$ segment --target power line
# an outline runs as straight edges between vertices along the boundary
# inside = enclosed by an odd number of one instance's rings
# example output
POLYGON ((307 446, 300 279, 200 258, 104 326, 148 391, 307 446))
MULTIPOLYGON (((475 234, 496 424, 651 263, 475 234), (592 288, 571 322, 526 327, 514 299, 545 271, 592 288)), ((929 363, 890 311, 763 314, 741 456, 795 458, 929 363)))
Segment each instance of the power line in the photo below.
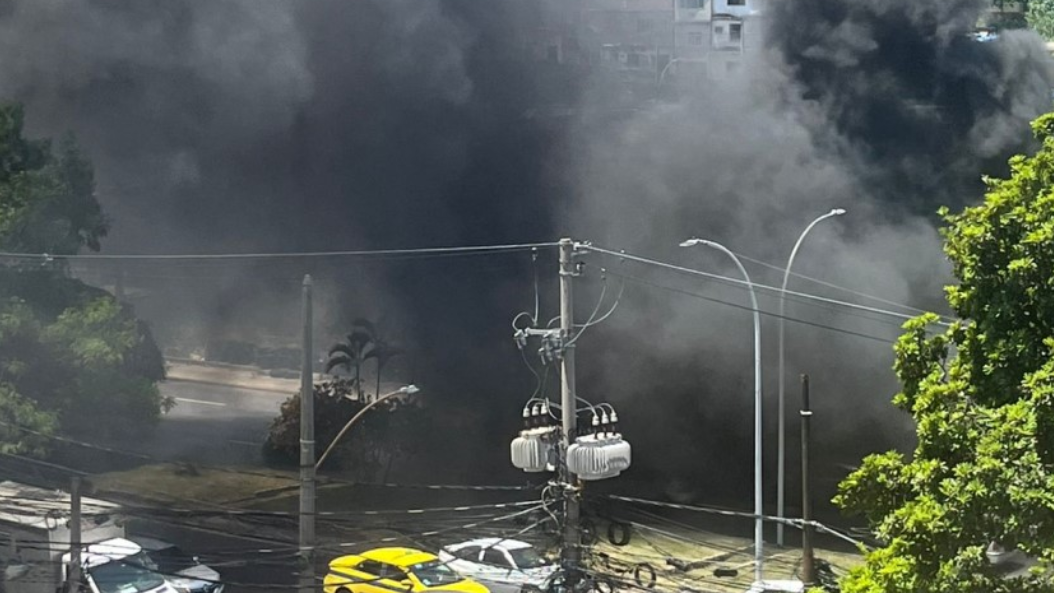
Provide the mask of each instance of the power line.
MULTIPOLYGON (((616 257, 658 267, 694 276, 700 276, 746 288, 752 287, 777 294, 784 293, 781 288, 755 283, 748 283, 744 280, 698 270, 626 253, 622 251, 616 251, 599 247, 586 243, 576 244, 576 248, 616 257)), ((864 311, 897 318, 906 321, 914 318, 915 316, 839 300, 812 294, 786 290, 785 295, 802 299, 864 311)), ((939 321, 935 325, 948 326, 949 322, 939 321)))
MULTIPOLYGON (((852 289, 819 279, 795 272, 791 271, 789 275, 794 277, 860 297, 868 299, 888 305, 899 307, 920 314, 927 313, 927 310, 915 307, 852 289)), ((786 272, 783 267, 744 255, 737 252, 733 252, 738 257, 743 260, 771 269, 782 272, 786 272)))
POLYGON ((301 252, 183 254, 78 254, 60 255, 41 253, 0 252, 0 256, 12 259, 52 261, 57 260, 144 260, 148 261, 167 260, 196 261, 217 260, 233 260, 292 259, 338 257, 420 256, 461 255, 502 252, 507 252, 556 247, 559 243, 553 242, 509 244, 396 249, 301 252))
MULTIPOLYGON (((382 483, 372 484, 340 479, 328 478, 331 483, 362 487, 411 488, 434 490, 502 491, 526 491, 540 489, 541 485, 528 484, 522 485, 459 485, 437 484, 408 484, 382 483)), ((180 463, 131 451, 123 450, 61 436, 48 434, 17 424, 0 420, 0 426, 12 428, 44 438, 71 445, 137 459, 157 464, 177 465, 180 463)), ((223 473, 269 478, 284 478, 288 477, 281 474, 213 466, 206 464, 194 463, 193 465, 200 468, 223 473)), ((53 468, 80 475, 89 475, 85 472, 72 468, 50 464, 53 468)), ((8 454, 28 462, 45 463, 25 457, 8 454)))
POLYGON ((859 548, 865 547, 864 543, 831 527, 815 521, 805 521, 801 519, 784 518, 766 515, 757 515, 751 512, 727 510, 721 508, 665 502, 618 495, 608 495, 609 499, 625 502, 675 509, 734 517, 755 519, 759 517, 763 520, 775 523, 781 523, 799 528, 808 525, 853 544, 859 548))
POLYGON ((41 467, 45 467, 78 476, 86 476, 90 473, 67 466, 44 461, 17 454, 0 451, 0 455, 27 463, 37 465, 41 467))
MULTIPOLYGON (((688 290, 661 284, 633 276, 625 275, 609 272, 636 283, 703 300, 732 307, 753 313, 752 307, 727 301, 688 290)), ((759 314, 778 319, 782 318, 787 321, 843 334, 879 342, 888 345, 894 338, 884 338, 863 333, 818 323, 766 311, 759 309, 759 314)))
MULTIPOLYGON (((407 515, 417 516, 434 513, 457 513, 490 509, 504 509, 529 506, 536 507, 542 504, 543 500, 530 500, 499 503, 440 507, 429 507, 406 509, 383 509, 340 511, 320 511, 312 514, 321 517, 364 516, 407 515)), ((276 517, 295 517, 301 514, 297 512, 272 511, 249 509, 227 509, 215 510, 188 508, 174 508, 170 506, 153 506, 122 503, 118 503, 123 510, 142 511, 174 516, 198 516, 202 517, 221 516, 276 517)), ((29 503, 40 502, 37 498, 22 496, 0 497, 0 507, 9 510, 33 510, 33 505, 19 503, 29 503), (5 507, 5 503, 11 503, 5 507)))

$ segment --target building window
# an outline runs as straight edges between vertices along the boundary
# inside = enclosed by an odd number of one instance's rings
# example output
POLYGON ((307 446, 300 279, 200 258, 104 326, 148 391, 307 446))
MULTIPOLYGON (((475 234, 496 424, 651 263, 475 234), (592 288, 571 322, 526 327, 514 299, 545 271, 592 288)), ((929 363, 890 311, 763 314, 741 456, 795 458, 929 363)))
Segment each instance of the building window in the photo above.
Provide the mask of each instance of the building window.
POLYGON ((719 36, 724 34, 724 26, 722 25, 715 25, 714 30, 715 36, 719 36))
POLYGON ((702 36, 702 32, 688 32, 688 45, 693 46, 701 46, 703 43, 702 36))
POLYGON ((740 42, 742 38, 742 23, 734 23, 729 25, 729 37, 731 42, 740 42))
POLYGON ((679 0, 679 7, 682 9, 699 9, 703 8, 703 4, 705 0, 679 0))
POLYGON ((746 6, 746 0, 727 0, 727 4, 730 6, 746 6))

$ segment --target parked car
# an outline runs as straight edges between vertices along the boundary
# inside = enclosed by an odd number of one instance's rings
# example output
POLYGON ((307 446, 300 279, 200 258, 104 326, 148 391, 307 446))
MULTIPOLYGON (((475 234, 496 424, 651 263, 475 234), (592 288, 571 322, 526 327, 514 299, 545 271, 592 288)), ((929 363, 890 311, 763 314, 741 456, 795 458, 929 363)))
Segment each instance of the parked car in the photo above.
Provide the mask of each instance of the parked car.
POLYGON ((439 553, 439 558, 460 574, 470 577, 492 587, 496 584, 502 586, 496 588, 520 590, 526 585, 541 587, 556 572, 558 567, 549 561, 530 544, 519 540, 495 538, 482 538, 445 546, 439 553))
POLYGON ((410 548, 390 547, 370 550, 357 555, 342 556, 332 560, 323 581, 324 593, 385 593, 402 592, 413 593, 439 591, 450 593, 490 593, 486 587, 457 573, 434 554, 410 548))
POLYGON ((210 567, 201 563, 198 558, 187 553, 174 544, 153 538, 136 536, 128 538, 141 547, 145 553, 157 567, 157 571, 164 576, 171 586, 181 593, 222 593, 224 587, 219 573, 210 567))
MULTIPOLYGON (((126 591, 134 591, 144 593, 173 593, 171 584, 158 573, 151 560, 139 546, 130 540, 121 538, 113 538, 104 541, 88 545, 81 554, 82 575, 86 589, 92 593, 118 593, 126 591)), ((71 556, 68 552, 62 555, 61 571, 63 582, 67 582, 67 571, 71 556)))

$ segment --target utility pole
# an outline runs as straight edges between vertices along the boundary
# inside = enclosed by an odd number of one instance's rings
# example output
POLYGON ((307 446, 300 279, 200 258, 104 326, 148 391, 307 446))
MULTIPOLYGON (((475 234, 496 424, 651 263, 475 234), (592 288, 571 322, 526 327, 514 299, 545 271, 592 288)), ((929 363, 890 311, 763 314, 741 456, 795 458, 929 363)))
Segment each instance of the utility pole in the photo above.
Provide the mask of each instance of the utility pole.
POLYGON ((814 584, 816 579, 814 551, 812 543, 813 529, 811 522, 811 497, 809 481, 809 460, 810 422, 812 414, 809 402, 809 378, 807 374, 801 374, 802 408, 800 412, 801 418, 801 445, 802 517, 803 521, 802 532, 802 581, 808 587, 814 584))
POLYGON ((300 404, 301 421, 300 430, 300 494, 299 517, 299 542, 300 562, 299 593, 311 593, 315 590, 314 563, 316 501, 315 486, 315 438, 314 421, 312 331, 313 320, 312 301, 312 280, 310 275, 305 275, 302 286, 303 325, 302 334, 302 358, 300 404))
POLYGON ((81 549, 82 545, 81 522, 81 479, 77 477, 72 477, 70 486, 71 506, 69 525, 70 560, 67 572, 66 590, 70 593, 79 593, 81 586, 81 549))
MULTIPOLYGON (((572 283, 575 272, 573 257, 574 244, 570 238, 564 238, 559 241, 559 254, 561 341, 562 346, 561 371, 562 448, 565 455, 577 435, 577 411, 575 372, 575 345, 570 343, 574 332, 572 283)), ((579 533, 579 493, 576 485, 577 479, 564 463, 561 467, 561 479, 566 484, 565 515, 561 560, 570 577, 568 584, 572 585, 577 582, 581 540, 579 533)))

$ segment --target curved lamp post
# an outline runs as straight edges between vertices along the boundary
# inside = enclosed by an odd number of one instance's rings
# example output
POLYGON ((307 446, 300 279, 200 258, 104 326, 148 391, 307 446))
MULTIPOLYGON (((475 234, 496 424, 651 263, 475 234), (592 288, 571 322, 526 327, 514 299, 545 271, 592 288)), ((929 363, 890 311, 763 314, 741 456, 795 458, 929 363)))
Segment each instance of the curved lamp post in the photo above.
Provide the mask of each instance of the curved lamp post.
MULTIPOLYGON (((827 213, 818 217, 807 226, 797 240, 793 248, 784 271, 779 304, 778 355, 778 421, 777 498, 777 515, 779 519, 783 519, 785 515, 785 428, 784 359, 784 347, 785 297, 792 265, 798 251, 806 236, 817 224, 826 219, 847 213, 844 209, 833 209, 827 213)), ((784 542, 784 525, 781 520, 777 525, 777 545, 782 547, 784 542)))
POLYGON ((319 459, 315 466, 316 472, 328 456, 346 433, 364 414, 375 406, 392 397, 399 395, 408 395, 416 393, 420 391, 416 386, 411 384, 402 387, 397 390, 379 397, 364 407, 350 419, 336 436, 319 459))
POLYGON ((732 259, 744 277, 750 293, 753 312, 754 330, 754 372, 755 386, 754 403, 755 407, 754 430, 754 474, 755 556, 755 582, 762 581, 763 555, 763 517, 762 494, 762 401, 760 316, 754 287, 746 270, 736 255, 718 242, 693 238, 680 243, 681 248, 702 245, 722 251, 732 259))

